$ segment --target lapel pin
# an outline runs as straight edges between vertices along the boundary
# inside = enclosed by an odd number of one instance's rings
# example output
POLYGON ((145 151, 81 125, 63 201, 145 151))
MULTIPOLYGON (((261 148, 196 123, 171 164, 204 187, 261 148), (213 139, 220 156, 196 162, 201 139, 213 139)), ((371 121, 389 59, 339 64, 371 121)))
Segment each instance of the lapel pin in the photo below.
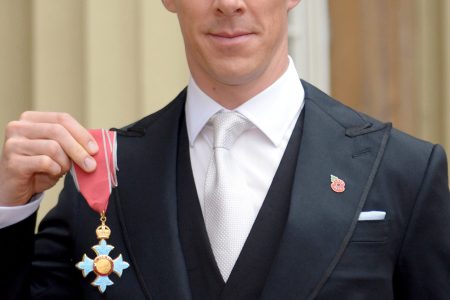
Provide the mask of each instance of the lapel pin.
POLYGON ((331 176, 331 188, 334 192, 339 193, 341 193, 345 191, 345 182, 341 179, 336 176, 332 175, 331 176))

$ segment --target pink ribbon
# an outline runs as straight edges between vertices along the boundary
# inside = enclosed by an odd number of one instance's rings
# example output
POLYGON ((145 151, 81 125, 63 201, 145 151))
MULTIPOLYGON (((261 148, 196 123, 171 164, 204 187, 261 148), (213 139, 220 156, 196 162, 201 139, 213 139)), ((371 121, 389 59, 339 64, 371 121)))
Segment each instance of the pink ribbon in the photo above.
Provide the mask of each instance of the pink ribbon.
POLYGON ((103 129, 92 129, 94 130, 89 130, 99 146, 99 150, 97 154, 93 156, 97 164, 95 171, 88 173, 83 170, 73 162, 72 165, 71 172, 76 186, 79 191, 93 210, 99 213, 105 212, 107 208, 112 188, 117 186, 117 181, 116 172, 117 168, 116 157, 117 148, 116 141, 116 132, 112 131, 107 131, 103 129))

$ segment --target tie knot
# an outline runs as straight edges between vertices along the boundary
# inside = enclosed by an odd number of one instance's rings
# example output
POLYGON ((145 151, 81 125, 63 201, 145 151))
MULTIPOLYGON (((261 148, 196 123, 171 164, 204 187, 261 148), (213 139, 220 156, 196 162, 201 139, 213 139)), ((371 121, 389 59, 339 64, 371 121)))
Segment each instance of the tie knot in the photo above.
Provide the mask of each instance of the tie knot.
POLYGON ((245 131, 249 129, 252 125, 250 121, 240 114, 233 111, 227 112, 220 112, 211 117, 210 122, 214 129, 214 148, 224 148, 229 150, 240 135, 245 131))

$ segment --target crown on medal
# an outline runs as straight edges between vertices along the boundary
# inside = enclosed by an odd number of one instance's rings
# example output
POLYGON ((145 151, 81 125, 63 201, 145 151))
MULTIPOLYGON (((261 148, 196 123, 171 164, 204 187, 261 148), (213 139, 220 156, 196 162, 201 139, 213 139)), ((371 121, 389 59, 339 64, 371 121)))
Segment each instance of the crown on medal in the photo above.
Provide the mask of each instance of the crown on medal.
POLYGON ((109 227, 104 224, 101 224, 101 225, 97 227, 96 232, 97 238, 100 239, 109 239, 110 235, 111 235, 111 231, 109 227))

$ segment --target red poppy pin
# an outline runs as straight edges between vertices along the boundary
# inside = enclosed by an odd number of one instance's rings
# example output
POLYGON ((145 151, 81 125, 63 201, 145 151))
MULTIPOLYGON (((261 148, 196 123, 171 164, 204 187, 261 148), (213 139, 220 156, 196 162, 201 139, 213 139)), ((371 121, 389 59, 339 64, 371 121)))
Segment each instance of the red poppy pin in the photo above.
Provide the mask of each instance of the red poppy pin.
POLYGON ((341 193, 345 191, 345 182, 341 179, 333 175, 331 175, 331 189, 335 192, 337 193, 341 193))

